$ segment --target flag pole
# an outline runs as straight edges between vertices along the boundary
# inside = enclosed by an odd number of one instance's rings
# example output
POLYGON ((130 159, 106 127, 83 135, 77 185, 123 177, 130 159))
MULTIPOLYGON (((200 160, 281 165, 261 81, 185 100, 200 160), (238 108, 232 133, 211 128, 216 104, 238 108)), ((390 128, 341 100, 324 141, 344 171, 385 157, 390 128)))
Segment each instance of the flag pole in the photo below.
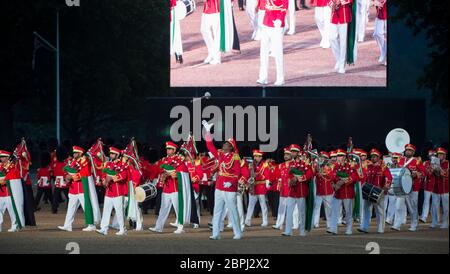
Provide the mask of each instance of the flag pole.
POLYGON ((60 53, 59 32, 59 12, 57 9, 56 16, 56 137, 59 145, 61 144, 60 127, 60 53))

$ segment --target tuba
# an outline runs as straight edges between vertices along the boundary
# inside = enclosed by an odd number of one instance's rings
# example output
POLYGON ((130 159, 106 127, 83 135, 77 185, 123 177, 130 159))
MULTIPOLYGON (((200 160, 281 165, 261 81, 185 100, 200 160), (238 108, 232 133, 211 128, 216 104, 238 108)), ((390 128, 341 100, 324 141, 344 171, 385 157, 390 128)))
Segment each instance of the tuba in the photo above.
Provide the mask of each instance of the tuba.
POLYGON ((410 137, 407 131, 401 128, 395 128, 388 133, 385 140, 385 144, 388 150, 388 151, 392 152, 403 153, 405 150, 405 145, 409 143, 410 143, 410 137))

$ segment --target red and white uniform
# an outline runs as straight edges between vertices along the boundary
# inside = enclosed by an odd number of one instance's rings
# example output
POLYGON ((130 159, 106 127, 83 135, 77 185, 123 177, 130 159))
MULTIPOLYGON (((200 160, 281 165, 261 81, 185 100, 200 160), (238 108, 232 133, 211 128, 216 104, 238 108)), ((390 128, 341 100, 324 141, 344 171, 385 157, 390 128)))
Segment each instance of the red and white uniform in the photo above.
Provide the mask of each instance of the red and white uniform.
POLYGON ((67 183, 64 178, 68 174, 62 169, 69 163, 67 162, 63 162, 55 161, 53 164, 53 175, 55 178, 55 187, 57 188, 61 188, 66 189, 69 187, 67 183))
POLYGON ((267 187, 270 182, 269 164, 262 160, 259 163, 253 162, 254 176, 254 185, 253 192, 249 192, 249 200, 245 224, 249 226, 251 225, 251 221, 255 206, 258 201, 260 205, 262 214, 262 226, 268 226, 268 210, 266 200, 267 187))
POLYGON ((387 50, 387 15, 387 0, 382 0, 383 3, 381 7, 376 7, 377 11, 377 16, 375 19, 375 26, 373 36, 375 39, 379 48, 380 52, 380 56, 378 62, 386 64, 387 50))
POLYGON ((330 30, 331 18, 331 9, 329 5, 328 4, 329 0, 316 0, 316 5, 314 10, 315 14, 314 15, 316 24, 320 32, 321 36, 321 38, 320 47, 325 48, 329 48, 330 46, 329 34, 330 30))
POLYGON ((279 202, 277 221, 276 220, 275 228, 281 228, 284 222, 286 214, 287 204, 287 198, 289 194, 289 189, 290 169, 294 165, 294 161, 288 161, 278 165, 277 170, 277 181, 276 185, 280 195, 279 202))
POLYGON ((327 222, 327 228, 329 228, 331 223, 331 204, 334 192, 332 185, 334 180, 333 165, 324 165, 321 169, 317 171, 315 178, 316 188, 316 195, 314 203, 313 218, 313 223, 314 227, 319 227, 320 210, 323 203, 325 214, 327 222))
MULTIPOLYGON (((372 213, 371 215, 374 206, 377 220, 377 229, 378 233, 384 233, 385 217, 385 204, 384 200, 387 197, 383 197, 379 203, 375 204, 369 201, 365 200, 362 201, 364 210, 362 223, 361 225, 361 229, 368 232, 372 213)), ((378 162, 368 166, 367 175, 367 179, 366 183, 374 185, 380 188, 388 189, 392 182, 392 176, 388 167, 381 160, 378 162)), ((384 192, 387 194, 387 191, 384 192)))
POLYGON ((44 189, 51 189, 50 174, 50 170, 47 166, 47 168, 38 168, 36 178, 38 182, 38 187, 44 189))
POLYGON ((335 192, 334 196, 332 200, 332 210, 331 217, 330 232, 337 233, 337 227, 338 221, 340 217, 341 207, 343 206, 345 210, 346 234, 352 234, 353 216, 352 218, 353 210, 353 200, 355 197, 355 192, 354 187, 355 183, 359 180, 359 176, 357 171, 350 165, 352 164, 346 162, 345 164, 336 163, 334 167, 334 182, 337 183, 339 182, 340 178, 336 173, 341 172, 347 174, 348 181, 339 188, 335 192))
POLYGON ((444 229, 448 229, 449 205, 449 160, 445 160, 440 163, 441 172, 439 176, 437 176, 432 196, 432 208, 433 206, 432 215, 432 222, 431 227, 437 227, 438 225, 439 216, 438 215, 440 211, 440 205, 442 202, 442 210, 441 223, 440 227, 444 229))
MULTIPOLYGON (((128 169, 128 165, 123 163, 119 159, 114 161, 110 161, 105 164, 105 168, 115 171, 116 175, 113 176, 113 180, 105 186, 106 190, 102 216, 100 228, 101 232, 106 234, 109 228, 111 213, 114 208, 116 214, 114 219, 117 223, 120 231, 123 233, 125 229, 124 220, 124 196, 126 196, 127 184, 129 178, 128 169)), ((105 181, 109 175, 103 174, 103 181, 105 181)))
POLYGON ((353 0, 341 0, 336 10, 332 5, 333 1, 328 2, 330 3, 332 11, 330 30, 330 42, 332 50, 334 56, 336 61, 335 70, 339 73, 345 73, 345 68, 347 49, 347 31, 348 25, 352 20, 352 8, 353 0))
POLYGON ((435 172, 434 174, 433 169, 431 165, 431 163, 428 159, 428 161, 425 161, 423 165, 424 169, 423 183, 424 195, 424 200, 422 210, 422 214, 420 218, 422 222, 426 222, 430 211, 431 202, 431 198, 435 183, 436 179, 435 172))
POLYGON ((214 61, 216 65, 216 63, 220 63, 220 4, 220 0, 207 0, 204 4, 203 14, 201 20, 201 33, 205 43, 208 51, 208 55, 204 61, 204 63, 209 63, 214 61))
MULTIPOLYGON (((16 216, 15 216, 11 198, 10 197, 10 193, 6 184, 6 182, 5 177, 1 178, 0 179, 0 228, 0 232, 2 231, 3 217, 4 214, 7 209, 11 222, 11 229, 17 229, 17 225, 16 216)), ((4 167, 0 162, 0 173, 2 173, 6 176, 7 171, 4 167)))
POLYGON ((283 45, 283 34, 286 21, 286 14, 289 4, 289 0, 266 0, 265 12, 261 36, 260 68, 258 83, 263 84, 267 84, 268 80, 269 52, 271 52, 275 59, 277 76, 275 85, 284 85, 284 68, 283 45))

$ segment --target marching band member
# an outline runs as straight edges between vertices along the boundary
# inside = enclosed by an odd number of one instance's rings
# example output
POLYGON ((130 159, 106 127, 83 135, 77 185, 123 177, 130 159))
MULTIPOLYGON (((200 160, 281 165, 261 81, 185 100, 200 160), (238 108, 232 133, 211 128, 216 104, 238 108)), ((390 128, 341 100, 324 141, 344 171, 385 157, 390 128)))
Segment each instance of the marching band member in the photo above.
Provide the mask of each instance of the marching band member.
POLYGON ((312 179, 313 175, 313 171, 310 165, 302 160, 298 162, 294 162, 289 173, 290 173, 290 177, 288 182, 289 188, 289 192, 287 200, 286 218, 286 222, 285 231, 281 234, 284 236, 292 236, 293 223, 294 219, 294 208, 297 208, 298 212, 298 221, 299 232, 300 236, 305 236, 306 212, 306 198, 309 194, 309 187, 308 182, 312 179), (291 173, 294 168, 296 171, 295 173, 291 173))
POLYGON ((85 150, 78 146, 73 146, 73 159, 67 170, 69 173, 65 178, 69 183, 70 187, 69 190, 69 198, 68 207, 64 224, 63 226, 58 226, 59 230, 72 231, 72 226, 75 215, 80 205, 84 209, 85 222, 87 227, 82 230, 88 232, 97 230, 94 224, 94 216, 90 196, 89 185, 87 177, 91 176, 91 172, 88 159, 84 156, 85 150))
POLYGON ((277 217, 276 224, 272 226, 274 229, 278 229, 283 230, 283 224, 285 219, 287 206, 287 201, 289 194, 289 188, 290 170, 294 163, 292 159, 292 154, 291 149, 288 147, 284 149, 284 158, 285 162, 280 164, 279 165, 277 171, 277 187, 280 196, 279 200, 278 213, 277 217))
POLYGON ((375 0, 375 4, 377 11, 377 16, 375 19, 375 27, 373 35, 379 47, 380 51, 380 56, 378 62, 385 65, 387 64, 386 57, 387 59, 387 36, 386 38, 387 30, 387 0, 375 0))
MULTIPOLYGON (((371 184, 378 187, 383 189, 386 194, 390 187, 392 180, 392 176, 389 169, 384 163, 382 159, 381 160, 382 154, 376 149, 371 149, 370 154, 372 164, 368 166, 367 177, 366 183, 371 184)), ((377 233, 384 233, 385 217, 385 212, 384 201, 385 197, 383 196, 377 205, 367 200, 363 200, 364 208, 364 217, 362 221, 361 227, 357 230, 364 233, 369 233, 369 227, 373 208, 375 205, 375 210, 377 221, 377 233)))
MULTIPOLYGON (((329 36, 331 21, 331 9, 329 5, 328 4, 329 0, 315 0, 316 4, 316 6, 314 10, 315 12, 314 18, 317 26, 321 35, 321 38, 320 47, 325 49, 330 48, 330 40, 329 36)), ((312 0, 313 3, 314 0, 312 0)))
POLYGON ((269 171, 269 167, 267 163, 263 159, 263 152, 259 150, 253 150, 253 167, 255 176, 253 185, 249 185, 249 201, 245 223, 246 226, 251 226, 251 220, 254 210, 255 206, 258 200, 262 211, 262 222, 261 227, 268 227, 268 210, 266 200, 267 188, 270 184, 269 177, 270 179, 269 171))
POLYGON ((177 19, 175 11, 175 7, 177 6, 177 0, 170 0, 170 55, 175 54, 176 62, 181 64, 183 63, 183 59, 182 55, 183 53, 183 49, 181 31, 180 20, 177 19))
POLYGON ((205 0, 203 12, 201 22, 201 33, 205 42, 208 51, 208 55, 204 61, 205 64, 211 64, 215 65, 220 63, 220 36, 221 32, 220 17, 220 0, 205 0))
POLYGON ((266 161, 268 164, 269 168, 269 176, 270 186, 267 190, 267 197, 268 205, 270 209, 271 212, 271 216, 276 219, 278 215, 279 193, 278 186, 277 182, 278 182, 277 176, 278 170, 278 165, 274 159, 267 159, 266 161))
MULTIPOLYGON (((154 227, 150 228, 151 231, 161 233, 163 229, 165 223, 169 215, 171 207, 173 207, 175 211, 176 217, 176 223, 171 223, 171 226, 176 226, 177 228, 176 233, 181 233, 183 228, 182 227, 183 224, 178 224, 178 180, 175 172, 165 170, 161 167, 160 172, 159 181, 161 181, 163 185, 163 191, 161 199, 161 206, 157 221, 154 227)), ((167 156, 162 159, 158 162, 158 165, 168 165, 174 167, 176 170, 184 167, 181 158, 175 154, 178 148, 176 144, 170 141, 166 142, 166 150, 167 156)))
POLYGON ((7 232, 16 232, 23 227, 24 223, 23 209, 19 211, 21 209, 16 206, 20 205, 19 200, 17 200, 17 196, 13 196, 12 189, 11 180, 8 187, 8 180, 12 179, 13 172, 17 173, 15 169, 14 164, 10 162, 11 153, 4 150, 0 150, 0 232, 2 231, 3 215, 7 209, 10 217, 11 223, 11 227, 7 232))
POLYGON ((107 172, 103 172, 102 183, 106 189, 104 202, 103 213, 100 228, 97 232, 103 235, 107 235, 110 222, 111 212, 114 209, 119 231, 115 234, 119 236, 126 235, 126 232, 124 222, 124 198, 128 176, 127 171, 127 166, 119 158, 121 151, 114 147, 109 147, 109 160, 105 165, 105 169, 115 174, 107 174, 107 172))
POLYGON ((345 72, 345 66, 347 54, 347 43, 348 25, 352 20, 352 6, 353 0, 330 0, 329 5, 331 6, 332 14, 331 18, 330 35, 330 42, 333 54, 336 60, 335 70, 339 73, 344 74, 345 72))
POLYGON ((330 229, 327 230, 328 233, 337 234, 338 232, 338 223, 340 215, 341 206, 343 205, 345 212, 346 235, 352 235, 353 211, 353 200, 355 196, 354 184, 359 180, 359 176, 356 170, 352 168, 346 160, 346 152, 342 149, 338 149, 336 152, 337 155, 336 164, 334 168, 334 185, 335 193, 332 202, 332 212, 331 216, 330 229))
POLYGON ((331 216, 331 204, 333 196, 334 191, 332 185, 333 179, 333 171, 334 165, 329 163, 329 154, 323 150, 320 154, 322 158, 325 162, 323 166, 319 166, 317 171, 316 178, 316 194, 313 215, 313 224, 315 228, 319 228, 320 210, 323 203, 325 211, 325 215, 327 224, 326 226, 328 230, 330 228, 331 216))
POLYGON ((242 239, 238 210, 237 209, 237 198, 238 178, 239 180, 241 170, 240 165, 240 159, 234 139, 229 139, 222 145, 223 152, 219 153, 214 146, 212 136, 210 132, 212 125, 204 121, 202 123, 206 131, 205 139, 207 144, 208 149, 218 161, 219 167, 215 191, 215 199, 213 219, 213 234, 209 239, 216 240, 220 239, 220 225, 221 217, 225 207, 230 211, 232 222, 234 235, 233 239, 242 239))
POLYGON ((360 42, 364 42, 365 36, 366 27, 367 25, 370 8, 370 1, 372 0, 357 0, 357 6, 356 31, 357 41, 360 42))
POLYGON ((253 40, 255 40, 258 30, 258 13, 257 6, 259 1, 257 0, 247 0, 246 3, 246 12, 249 18, 252 29, 253 30, 251 38, 253 40))
POLYGON ((261 37, 260 62, 260 67, 259 78, 257 81, 258 84, 264 85, 268 85, 269 53, 270 53, 274 56, 276 65, 277 78, 274 84, 276 86, 281 86, 285 84, 284 71, 283 42, 283 29, 285 26, 286 12, 288 8, 288 0, 266 0, 265 12, 261 37))
POLYGON ((441 218, 442 222, 440 228, 443 229, 448 229, 449 205, 449 162, 446 158, 447 150, 441 147, 436 149, 437 154, 440 162, 440 167, 433 191, 432 198, 432 206, 433 210, 431 211, 432 215, 432 223, 430 227, 433 228, 437 227, 438 225, 440 203, 442 202, 442 214, 441 218))
POLYGON ((41 167, 37 171, 36 179, 38 183, 37 184, 37 192, 35 202, 35 209, 36 211, 40 210, 39 204, 43 194, 44 196, 44 200, 48 199, 49 201, 53 201, 52 192, 51 178, 50 165, 50 154, 44 152, 41 156, 40 163, 41 167))
MULTIPOLYGON (((385 199, 386 211, 386 222, 387 224, 392 225, 395 216, 397 199, 396 195, 389 193, 385 199)), ((392 159, 392 163, 390 167, 391 168, 398 168, 398 164, 400 159, 402 155, 399 153, 395 152, 391 154, 392 159)))
MULTIPOLYGON (((292 144, 291 143, 290 148, 292 159, 293 162, 299 163, 301 160, 302 154, 302 150, 300 145, 296 144, 292 144)), ((298 209, 297 207, 294 208, 293 219, 293 230, 298 229, 299 218, 298 209)))
POLYGON ((394 225, 390 229, 399 231, 402 223, 406 214, 402 205, 405 201, 411 216, 411 222, 409 230, 413 232, 417 230, 418 222, 418 193, 421 187, 422 176, 423 170, 423 166, 420 157, 415 158, 414 156, 416 149, 414 145, 410 144, 405 144, 405 157, 402 158, 399 163, 399 167, 408 168, 411 172, 413 179, 413 187, 411 193, 406 196, 406 199, 401 197, 397 197, 397 208, 395 216, 394 225))
POLYGON ((429 150, 428 155, 429 159, 428 160, 424 162, 424 169, 425 173, 423 177, 424 181, 424 200, 422 208, 422 214, 420 218, 419 219, 420 222, 426 223, 430 210, 430 203, 433 190, 436 179, 436 171, 433 166, 431 162, 432 157, 436 157, 436 152, 433 150, 429 150))

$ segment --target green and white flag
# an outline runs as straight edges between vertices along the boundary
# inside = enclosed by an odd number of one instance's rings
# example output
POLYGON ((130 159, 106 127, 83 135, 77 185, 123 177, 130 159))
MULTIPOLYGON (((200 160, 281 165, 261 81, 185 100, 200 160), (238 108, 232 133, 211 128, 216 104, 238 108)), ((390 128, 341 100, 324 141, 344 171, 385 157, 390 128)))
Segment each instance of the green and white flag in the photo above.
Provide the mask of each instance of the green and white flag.
POLYGON ((231 0, 220 0, 220 52, 230 52, 232 49, 234 38, 233 17, 231 0))
POLYGON ((190 174, 187 172, 177 172, 178 184, 178 224, 189 224, 191 217, 191 187, 190 174))

